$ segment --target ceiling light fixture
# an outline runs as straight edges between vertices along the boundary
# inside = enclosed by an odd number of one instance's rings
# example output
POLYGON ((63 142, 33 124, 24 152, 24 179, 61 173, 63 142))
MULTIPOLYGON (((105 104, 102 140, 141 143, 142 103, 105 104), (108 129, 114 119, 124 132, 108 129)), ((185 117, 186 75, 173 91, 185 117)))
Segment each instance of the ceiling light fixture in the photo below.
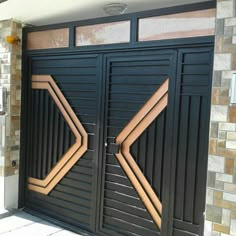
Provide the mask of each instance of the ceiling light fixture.
POLYGON ((120 15, 125 13, 127 9, 128 6, 126 4, 120 3, 110 3, 112 4, 108 4, 103 7, 105 8, 103 8, 105 12, 109 15, 120 15))
POLYGON ((0 4, 1 3, 8 1, 9 0, 0 0, 0 4))

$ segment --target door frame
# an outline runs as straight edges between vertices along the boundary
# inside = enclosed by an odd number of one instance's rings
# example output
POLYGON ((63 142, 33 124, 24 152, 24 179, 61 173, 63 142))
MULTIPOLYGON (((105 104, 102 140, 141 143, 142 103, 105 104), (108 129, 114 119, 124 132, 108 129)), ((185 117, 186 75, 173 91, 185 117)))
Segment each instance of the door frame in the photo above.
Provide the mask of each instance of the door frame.
MULTIPOLYGON (((54 29, 58 29, 64 27, 70 27, 70 35, 69 48, 63 49, 52 49, 34 50, 28 51, 26 47, 26 43, 23 44, 22 69, 22 76, 21 117, 21 139, 20 143, 21 147, 20 151, 19 184, 19 207, 22 208, 25 206, 26 198, 26 188, 28 149, 27 145, 29 137, 29 129, 27 128, 29 123, 30 95, 31 86, 30 85, 31 63, 31 59, 34 58, 52 56, 61 56, 63 55, 68 56, 79 55, 83 56, 91 54, 98 54, 99 58, 104 58, 103 54, 132 52, 134 51, 138 53, 144 51, 153 50, 174 49, 193 48, 214 46, 214 36, 194 37, 190 38, 172 39, 147 42, 137 42, 137 31, 138 19, 142 17, 146 17, 171 14, 196 10, 201 10, 215 8, 216 2, 212 1, 200 3, 161 9, 135 13, 120 16, 110 17, 66 23, 46 26, 27 28, 23 29, 23 42, 27 42, 27 33, 36 31, 54 29), (75 36, 74 27, 80 25, 86 25, 98 23, 102 23, 120 20, 126 20, 131 20, 131 39, 130 43, 126 44, 103 45, 97 46, 92 46, 74 47, 74 41, 75 36)), ((105 70, 101 68, 100 76, 102 76, 105 70)), ((60 222, 64 227, 69 228, 70 226, 60 222)), ((104 68, 106 65, 100 62, 100 66, 104 68)), ((168 227, 167 227, 162 230, 167 233, 168 227)), ((100 86, 105 86, 104 82, 101 82, 100 86)), ((100 142, 103 142, 103 138, 100 137, 100 142)), ((169 214, 168 216, 164 216, 165 219, 169 218, 169 214)), ((103 99, 100 103, 105 104, 103 99)), ((104 127, 98 127, 98 129, 102 129, 104 127)), ((99 150, 99 155, 101 155, 101 150, 99 150)), ((78 232, 79 229, 73 229, 78 232)), ((94 225, 98 225, 97 221, 94 225)), ((170 208, 174 206, 169 205, 170 208)), ((171 182, 171 176, 169 180, 171 182)))

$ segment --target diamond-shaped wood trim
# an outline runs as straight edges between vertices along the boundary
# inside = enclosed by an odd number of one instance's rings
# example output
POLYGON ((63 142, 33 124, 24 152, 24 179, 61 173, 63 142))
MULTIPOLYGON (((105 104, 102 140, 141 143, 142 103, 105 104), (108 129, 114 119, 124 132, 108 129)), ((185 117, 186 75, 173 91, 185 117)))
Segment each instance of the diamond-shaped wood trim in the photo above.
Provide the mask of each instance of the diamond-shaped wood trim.
POLYGON ((159 199, 144 175, 135 161, 130 152, 130 147, 135 141, 163 110, 167 106, 168 102, 168 92, 169 78, 164 81, 164 82, 159 88, 138 112, 116 138, 116 144, 121 146, 118 154, 115 154, 120 164, 133 185, 139 196, 159 229, 161 229, 161 225, 162 205, 159 199))
POLYGON ((32 89, 47 89, 51 96, 54 101, 59 109, 65 120, 75 136, 76 140, 74 144, 67 151, 60 160, 46 177, 44 180, 42 180, 30 177, 28 179, 28 189, 47 195, 66 174, 83 155, 87 149, 88 141, 88 135, 69 104, 60 90, 50 75, 32 75, 32 89))

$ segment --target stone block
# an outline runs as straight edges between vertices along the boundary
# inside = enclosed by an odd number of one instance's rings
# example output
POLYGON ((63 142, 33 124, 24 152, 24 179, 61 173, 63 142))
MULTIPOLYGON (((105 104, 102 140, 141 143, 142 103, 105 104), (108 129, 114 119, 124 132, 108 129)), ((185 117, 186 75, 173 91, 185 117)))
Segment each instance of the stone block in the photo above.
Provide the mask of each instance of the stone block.
POLYGON ((221 139, 226 139, 226 131, 219 131, 218 134, 218 138, 221 139))
POLYGON ((219 232, 228 234, 230 231, 229 227, 221 224, 213 224, 213 228, 214 230, 219 232))
POLYGON ((206 208, 206 219, 213 222, 218 223, 220 224, 222 220, 222 209, 218 207, 207 205, 206 208))
POLYGON ((228 174, 233 175, 234 173, 234 161, 235 163, 234 159, 232 159, 226 158, 225 161, 225 173, 228 174))
POLYGON ((224 182, 223 182, 216 180, 215 183, 215 189, 218 190, 224 190, 224 182))
POLYGON ((235 149, 236 151, 236 141, 226 141, 226 148, 229 149, 235 149))
POLYGON ((224 19, 216 19, 215 36, 216 35, 223 35, 224 33, 224 19))
POLYGON ((209 205, 213 205, 213 190, 211 189, 207 189, 206 199, 206 203, 209 205))
POLYGON ((221 79, 222 73, 221 71, 214 71, 213 74, 214 75, 213 78, 213 87, 220 87, 221 83, 221 79))
POLYGON ((223 71, 222 74, 222 78, 226 79, 230 79, 231 80, 234 73, 236 73, 236 69, 235 71, 231 70, 227 71, 223 71))
POLYGON ((223 195, 223 200, 227 201, 234 202, 236 203, 236 194, 233 194, 224 192, 223 195))
POLYGON ((217 155, 226 157, 231 158, 236 158, 236 150, 232 149, 230 149, 218 148, 217 151, 217 155))
POLYGON ((227 139, 232 140, 236 140, 236 132, 227 132, 227 139))
POLYGON ((217 147, 221 148, 225 148, 225 140, 219 139, 217 141, 217 147))
POLYGON ((236 44, 236 36, 233 36, 232 39, 232 44, 236 44))
POLYGON ((231 236, 236 236, 236 220, 232 219, 231 220, 230 233, 231 236))
POLYGON ((215 188, 216 174, 215 172, 208 171, 207 184, 208 187, 215 188))
POLYGON ((236 130, 236 124, 232 123, 219 123, 219 130, 222 131, 220 130, 225 131, 236 131, 235 128, 236 130))
POLYGON ((220 54, 215 54, 214 61, 214 68, 216 71, 223 70, 230 70, 231 68, 231 54, 229 53, 224 53, 220 54))
POLYGON ((224 161, 225 161, 224 157, 218 156, 214 156, 210 155, 208 161, 208 170, 214 172, 219 172, 224 173, 225 164, 224 161))
POLYGON ((224 184, 224 190, 227 192, 235 193, 236 195, 236 185, 235 184, 225 183, 224 184))
POLYGON ((236 106, 230 106, 228 112, 228 118, 229 122, 236 123, 236 106))
POLYGON ((212 234, 211 235, 212 231, 212 222, 211 221, 207 221, 206 219, 204 227, 204 236, 211 236, 212 234))
POLYGON ((234 10, 233 1, 231 0, 229 1, 220 1, 222 2, 218 1, 217 4, 217 11, 216 15, 217 19, 227 18, 229 17, 233 17, 234 15, 234 10))
POLYGON ((216 122, 211 122, 210 135, 211 138, 217 138, 218 136, 218 123, 216 122))
POLYGON ((214 155, 216 154, 217 146, 217 139, 210 139, 209 146, 209 154, 214 155))
MULTIPOLYGON (((221 236, 222 235, 223 236, 220 232, 212 231, 212 234, 209 236, 221 236)), ((205 236, 205 235, 204 234, 204 236, 205 236)), ((228 235, 227 234, 227 236, 228 236, 228 235)))
POLYGON ((216 36, 215 41, 215 53, 222 53, 223 51, 223 37, 221 36, 216 36))
POLYGON ((230 224, 231 211, 227 209, 223 209, 222 212, 222 224, 227 226, 231 225, 230 224))
MULTIPOLYGON (((225 26, 236 26, 236 17, 233 17, 225 19, 225 26)), ((226 16, 229 17, 230 17, 230 15, 226 16)), ((233 7, 231 10, 234 9, 233 7)))
POLYGON ((231 175, 219 173, 216 173, 216 180, 223 182, 225 182, 232 183, 233 181, 233 176, 231 175))
POLYGON ((219 105, 212 105, 211 108, 211 121, 227 121, 228 109, 228 107, 227 106, 219 105))
MULTIPOLYGON (((228 26, 224 27, 224 35, 231 36, 233 35, 233 26, 228 26)), ((232 43, 232 40, 231 41, 232 43)))
POLYGON ((211 104, 216 105, 220 104, 219 103, 220 89, 218 88, 213 88, 212 91, 212 100, 211 104))

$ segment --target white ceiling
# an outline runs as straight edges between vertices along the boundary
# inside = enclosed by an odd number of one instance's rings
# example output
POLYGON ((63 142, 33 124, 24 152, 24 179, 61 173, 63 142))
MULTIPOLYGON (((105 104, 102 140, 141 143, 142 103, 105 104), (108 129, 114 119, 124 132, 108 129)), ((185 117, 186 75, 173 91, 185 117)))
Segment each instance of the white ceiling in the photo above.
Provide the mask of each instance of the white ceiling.
POLYGON ((0 20, 8 19, 12 18, 21 21, 25 23, 36 25, 42 25, 58 23, 100 17, 107 16, 103 10, 103 6, 109 3, 117 2, 122 3, 128 4, 128 9, 127 13, 147 10, 160 8, 178 5, 188 4, 198 2, 211 1, 209 0, 114 0, 49 0, 9 0, 0 4, 0 20))

